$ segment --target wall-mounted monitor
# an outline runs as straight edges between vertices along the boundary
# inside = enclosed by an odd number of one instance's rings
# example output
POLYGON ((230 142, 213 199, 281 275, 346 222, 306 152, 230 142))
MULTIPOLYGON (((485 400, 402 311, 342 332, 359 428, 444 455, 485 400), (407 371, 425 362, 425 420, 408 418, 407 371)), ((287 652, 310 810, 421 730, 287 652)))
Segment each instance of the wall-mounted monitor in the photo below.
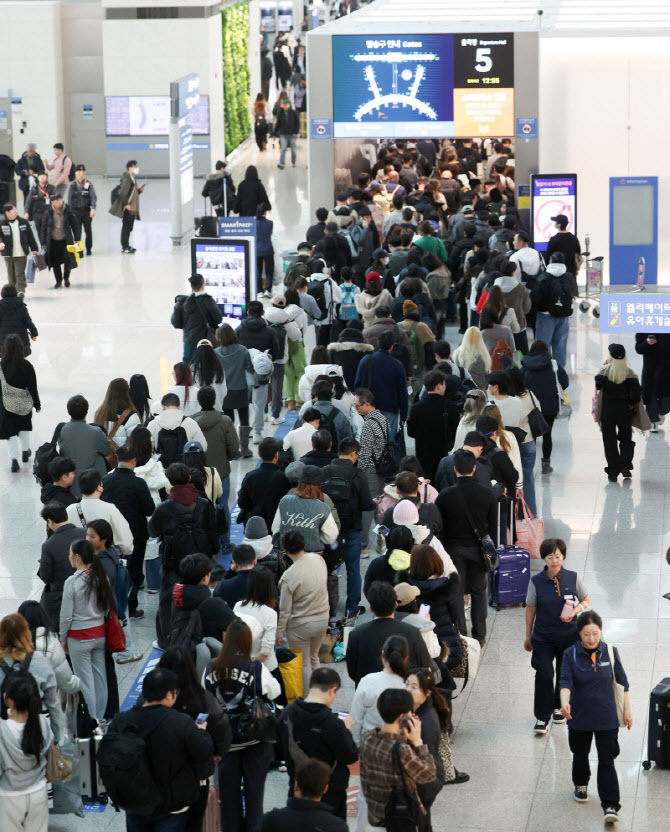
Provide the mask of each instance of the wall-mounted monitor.
POLYGON ((224 318, 234 326, 245 316, 250 292, 250 271, 249 242, 244 240, 208 238, 194 238, 191 242, 192 265, 193 273, 200 273, 204 278, 207 291, 221 308, 224 318))
MULTIPOLYGON (((105 114, 106 136, 151 136, 168 135, 170 118, 170 96, 105 96, 105 114)), ((186 115, 186 123, 192 128, 194 135, 208 135, 210 130, 209 97, 201 95, 198 106, 186 115)))
POLYGON ((332 38, 333 72, 333 122, 335 138, 400 138, 433 137, 465 138, 477 136, 514 137, 514 43, 512 34, 470 35, 435 34, 431 35, 337 35, 332 38))
POLYGON ((577 174, 545 175, 533 174, 531 178, 531 201, 532 235, 535 250, 542 252, 547 250, 549 239, 558 232, 552 217, 562 214, 568 217, 567 231, 577 234, 577 174))

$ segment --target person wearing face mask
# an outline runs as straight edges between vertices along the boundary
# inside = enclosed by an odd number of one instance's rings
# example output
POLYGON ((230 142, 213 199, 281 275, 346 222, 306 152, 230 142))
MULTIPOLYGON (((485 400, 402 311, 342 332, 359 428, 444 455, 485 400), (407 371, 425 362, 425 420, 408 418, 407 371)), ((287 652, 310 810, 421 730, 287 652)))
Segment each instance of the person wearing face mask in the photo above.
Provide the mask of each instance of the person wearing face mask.
POLYGON ((117 197, 110 209, 109 213, 122 220, 121 236, 120 240, 122 253, 135 253, 136 249, 130 246, 129 238, 134 225, 135 219, 140 220, 139 201, 139 196, 143 191, 145 186, 138 187, 136 179, 140 169, 136 160, 130 160, 126 166, 126 170, 122 175, 117 197))
POLYGON ((614 762, 619 753, 618 732, 620 726, 625 726, 630 732, 633 722, 628 680, 616 648, 608 646, 602 639, 603 619, 595 612, 590 610, 580 614, 576 624, 580 639, 564 653, 561 669, 560 694, 563 715, 568 721, 570 749, 573 755, 572 774, 575 801, 583 803, 588 801, 588 784, 590 777, 589 753, 594 737, 598 755, 597 785, 606 825, 619 821, 620 799, 619 785, 614 762), (623 705, 617 705, 614 687, 615 683, 623 688, 623 705))
POLYGON ((563 563, 566 556, 566 544, 562 539, 550 538, 543 541, 540 547, 540 556, 545 562, 544 570, 533 577, 529 584, 526 601, 526 636, 523 649, 532 653, 531 663, 536 672, 534 706, 536 721, 534 729, 536 734, 546 735, 551 717, 555 724, 565 724, 565 719, 561 710, 559 686, 563 653, 578 640, 576 617, 590 607, 590 601, 586 588, 577 573, 563 568, 563 563), (554 661, 557 665, 554 685, 554 661))

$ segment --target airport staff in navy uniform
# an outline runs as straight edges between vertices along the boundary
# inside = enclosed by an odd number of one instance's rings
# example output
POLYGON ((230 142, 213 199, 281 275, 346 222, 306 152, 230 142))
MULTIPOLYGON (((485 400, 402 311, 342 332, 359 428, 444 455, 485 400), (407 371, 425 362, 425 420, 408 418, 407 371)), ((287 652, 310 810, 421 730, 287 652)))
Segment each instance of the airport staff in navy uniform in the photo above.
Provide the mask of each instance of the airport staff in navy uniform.
POLYGON ((581 613, 577 621, 579 640, 565 651, 561 668, 560 691, 562 710, 568 721, 570 748, 573 754, 572 777, 575 788, 574 799, 578 802, 586 802, 589 798, 587 789, 590 776, 589 755, 593 738, 596 744, 598 759, 597 785, 606 824, 618 822, 620 791, 614 762, 619 753, 618 732, 621 723, 630 730, 633 723, 628 681, 617 650, 602 641, 602 619, 594 610, 581 613), (623 714, 618 713, 613 685, 614 681, 623 687, 623 714))
POLYGON ((24 297, 26 289, 26 275, 27 255, 36 254, 39 248, 29 223, 26 219, 19 217, 16 207, 10 203, 3 205, 4 216, 0 217, 0 253, 4 259, 7 268, 8 282, 16 287, 19 296, 24 297))
POLYGON ((562 724, 566 721, 561 711, 559 688, 562 658, 565 650, 578 640, 576 616, 588 609, 590 603, 586 588, 577 573, 563 568, 566 551, 566 542, 557 538, 550 538, 543 541, 540 547, 540 555, 545 561, 544 569, 533 577, 529 584, 526 600, 526 637, 523 648, 532 653, 531 663, 536 672, 535 679, 534 713, 536 720, 534 729, 536 734, 546 734, 551 717, 556 724, 562 724), (565 612, 566 600, 572 609, 565 612), (557 665, 554 679, 554 661, 557 665))
POLYGON ((75 180, 69 185, 68 202, 70 208, 85 232, 85 245, 86 253, 89 257, 92 252, 93 237, 92 232, 92 220, 96 213, 97 197, 93 183, 86 178, 86 170, 84 164, 78 164, 75 169, 75 180))

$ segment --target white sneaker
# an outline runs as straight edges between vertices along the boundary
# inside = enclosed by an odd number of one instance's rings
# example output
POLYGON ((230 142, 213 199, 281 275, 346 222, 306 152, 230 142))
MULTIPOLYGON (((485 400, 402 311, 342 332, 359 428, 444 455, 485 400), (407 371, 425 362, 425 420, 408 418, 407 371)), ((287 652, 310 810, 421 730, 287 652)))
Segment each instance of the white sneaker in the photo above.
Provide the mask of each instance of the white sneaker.
POLYGON ((253 437, 253 444, 254 444, 258 445, 261 441, 263 438, 262 434, 256 433, 253 437))
POLYGON ((152 648, 157 649, 161 651, 165 651, 160 647, 158 641, 156 640, 155 639, 152 643, 152 648))
POLYGON ((659 423, 655 422, 652 422, 651 428, 651 432, 654 433, 658 433, 658 427, 659 423))
POLYGON ((285 421, 285 417, 281 416, 277 416, 279 417, 272 417, 270 421, 272 425, 279 425, 284 423, 285 421))

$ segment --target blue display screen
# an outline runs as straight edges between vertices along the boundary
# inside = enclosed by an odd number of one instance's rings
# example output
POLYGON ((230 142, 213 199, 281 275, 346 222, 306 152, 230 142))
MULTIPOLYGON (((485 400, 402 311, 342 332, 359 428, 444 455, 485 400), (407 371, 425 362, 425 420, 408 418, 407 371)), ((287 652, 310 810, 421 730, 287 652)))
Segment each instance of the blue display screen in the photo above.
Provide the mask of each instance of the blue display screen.
POLYGON ((334 138, 361 137, 454 136, 454 64, 452 35, 422 35, 418 36, 336 36, 332 38, 333 60, 334 138))

